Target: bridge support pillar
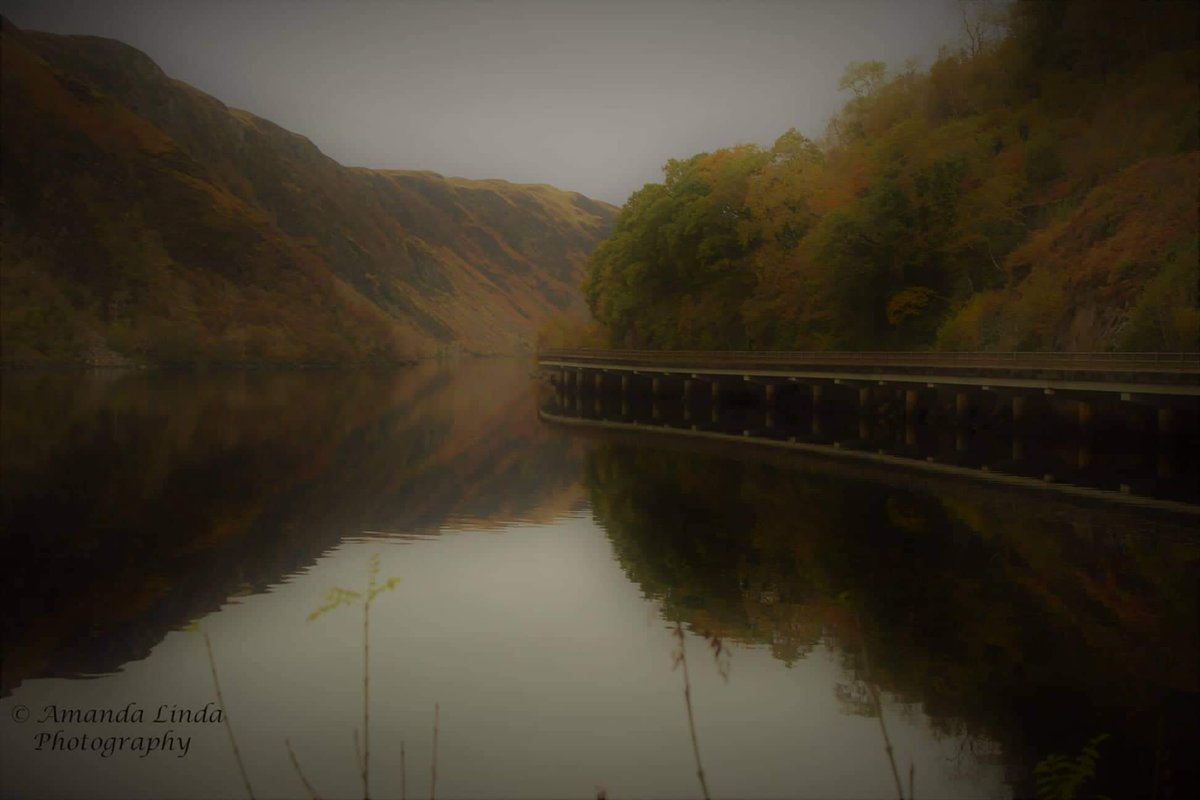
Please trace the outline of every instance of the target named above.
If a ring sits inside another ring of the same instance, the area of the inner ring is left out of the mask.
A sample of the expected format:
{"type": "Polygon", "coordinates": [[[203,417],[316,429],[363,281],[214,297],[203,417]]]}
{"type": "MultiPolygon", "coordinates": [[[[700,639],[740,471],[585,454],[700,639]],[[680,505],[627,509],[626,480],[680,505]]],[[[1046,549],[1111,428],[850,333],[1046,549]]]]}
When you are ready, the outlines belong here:
{"type": "Polygon", "coordinates": [[[1088,400],[1079,400],[1077,407],[1077,415],[1079,431],[1076,464],[1078,469],[1086,469],[1091,464],[1092,432],[1092,425],[1095,413],[1095,404],[1088,400]]]}
{"type": "Polygon", "coordinates": [[[1018,436],[1014,436],[1012,443],[1012,447],[1011,451],[1012,455],[1012,460],[1015,462],[1021,462],[1024,458],[1025,450],[1023,437],[1018,436]]]}
{"type": "Polygon", "coordinates": [[[914,446],[917,442],[917,432],[916,425],[912,420],[905,423],[904,442],[906,446],[914,446]]]}
{"type": "Polygon", "coordinates": [[[955,448],[957,453],[961,454],[967,452],[967,439],[966,430],[960,427],[956,430],[955,439],[955,448]]]}
{"type": "Polygon", "coordinates": [[[1013,422],[1020,422],[1025,418],[1027,407],[1027,400],[1025,396],[1017,394],[1012,397],[1012,418],[1013,422]]]}
{"type": "Polygon", "coordinates": [[[919,408],[919,395],[917,391],[913,389],[907,389],[905,392],[905,419],[915,421],[919,408]]]}
{"type": "Polygon", "coordinates": [[[970,403],[970,399],[967,392],[959,391],[956,395],[955,414],[956,420],[960,422],[965,421],[969,413],[970,403]]]}
{"type": "Polygon", "coordinates": [[[1090,402],[1085,400],[1078,403],[1078,422],[1081,429],[1086,429],[1090,427],[1094,417],[1095,411],[1094,405],[1090,402]]]}
{"type": "Polygon", "coordinates": [[[622,374],[621,379],[621,390],[622,396],[627,396],[629,391],[630,380],[630,376],[627,374],[622,374]]]}
{"type": "Polygon", "coordinates": [[[858,406],[860,415],[868,413],[870,407],[872,396],[872,392],[870,387],[860,387],[858,394],[858,406]]]}
{"type": "Polygon", "coordinates": [[[822,416],[825,406],[825,387],[821,384],[811,384],[811,432],[814,437],[821,437],[823,430],[823,421],[822,416]]]}
{"type": "Polygon", "coordinates": [[[1169,479],[1175,475],[1175,455],[1173,443],[1171,436],[1175,428],[1174,410],[1168,406],[1159,406],[1156,411],[1157,430],[1158,434],[1156,475],[1160,479],[1169,479]]]}
{"type": "Polygon", "coordinates": [[[597,371],[594,376],[594,387],[597,392],[601,391],[603,387],[603,381],[604,373],[601,371],[597,371]]]}

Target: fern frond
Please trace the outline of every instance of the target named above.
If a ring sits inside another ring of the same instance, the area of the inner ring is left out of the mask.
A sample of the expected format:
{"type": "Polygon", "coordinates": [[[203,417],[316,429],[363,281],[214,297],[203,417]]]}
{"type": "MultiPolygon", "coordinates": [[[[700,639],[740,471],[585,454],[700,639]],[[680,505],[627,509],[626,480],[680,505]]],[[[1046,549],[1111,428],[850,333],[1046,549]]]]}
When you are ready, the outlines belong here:
{"type": "Polygon", "coordinates": [[[308,621],[314,621],[322,615],[343,605],[349,605],[362,598],[361,593],[340,587],[333,587],[326,592],[326,603],[308,615],[308,621]]]}
{"type": "Polygon", "coordinates": [[[374,586],[369,590],[368,601],[369,602],[375,599],[378,595],[391,590],[402,580],[398,577],[390,577],[386,583],[380,586],[374,586]]]}

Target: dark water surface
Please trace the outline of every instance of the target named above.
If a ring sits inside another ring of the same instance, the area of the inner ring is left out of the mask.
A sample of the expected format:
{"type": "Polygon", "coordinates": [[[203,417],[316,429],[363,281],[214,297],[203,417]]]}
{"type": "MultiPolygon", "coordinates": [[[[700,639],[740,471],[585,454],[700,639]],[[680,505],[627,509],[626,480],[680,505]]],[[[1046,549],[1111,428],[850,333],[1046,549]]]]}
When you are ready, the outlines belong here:
{"type": "Polygon", "coordinates": [[[368,750],[371,797],[426,796],[431,788],[436,703],[438,797],[613,797],[691,797],[699,794],[674,625],[682,623],[697,741],[714,797],[895,797],[880,715],[906,792],[911,774],[917,798],[1035,795],[1035,767],[1057,754],[1073,760],[1098,736],[1096,774],[1083,793],[1184,798],[1196,787],[1199,545],[1194,518],[953,481],[863,472],[820,461],[626,435],[583,433],[538,422],[538,388],[526,363],[485,361],[391,373],[9,374],[2,385],[4,655],[0,726],[0,787],[6,797],[247,797],[307,797],[296,763],[321,797],[362,796],[361,751],[368,750]],[[369,644],[369,722],[364,736],[364,637],[369,644]],[[217,682],[228,718],[216,721],[217,682]],[[365,621],[362,598],[376,590],[365,621]]]}

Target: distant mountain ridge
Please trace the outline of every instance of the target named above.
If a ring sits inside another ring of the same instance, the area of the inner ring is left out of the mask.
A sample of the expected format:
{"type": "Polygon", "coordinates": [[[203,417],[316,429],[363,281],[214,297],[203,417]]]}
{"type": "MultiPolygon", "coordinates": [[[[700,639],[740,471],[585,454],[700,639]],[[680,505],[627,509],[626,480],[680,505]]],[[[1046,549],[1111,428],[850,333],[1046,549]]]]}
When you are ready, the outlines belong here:
{"type": "Polygon", "coordinates": [[[391,362],[448,352],[507,353],[530,346],[538,327],[553,316],[584,317],[587,313],[578,288],[591,250],[609,232],[616,207],[553,187],[444,177],[433,172],[351,169],[324,155],[307,139],[246,111],[237,110],[166,74],[143,53],[112,39],[23,32],[4,19],[2,37],[3,64],[0,319],[3,363],[336,363],[391,362]]]}

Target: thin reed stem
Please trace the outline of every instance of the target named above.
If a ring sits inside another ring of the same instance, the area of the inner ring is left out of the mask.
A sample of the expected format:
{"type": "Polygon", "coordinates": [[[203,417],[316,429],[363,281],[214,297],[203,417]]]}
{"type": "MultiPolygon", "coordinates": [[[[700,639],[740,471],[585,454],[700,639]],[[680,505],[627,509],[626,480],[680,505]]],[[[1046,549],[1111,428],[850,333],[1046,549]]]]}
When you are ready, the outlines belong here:
{"type": "Polygon", "coordinates": [[[406,791],[406,770],[405,747],[403,739],[400,746],[400,759],[401,781],[401,800],[406,800],[407,796],[406,791]]]}
{"type": "Polygon", "coordinates": [[[433,733],[433,746],[430,796],[431,800],[436,800],[437,768],[437,749],[438,745],[439,713],[440,713],[439,704],[435,704],[435,715],[433,733]]]}
{"type": "Polygon", "coordinates": [[[358,729],[354,728],[352,733],[354,744],[356,762],[360,773],[360,778],[362,778],[365,786],[365,776],[363,772],[363,764],[362,751],[360,743],[360,739],[358,729]]]}
{"type": "Polygon", "coordinates": [[[688,723],[690,736],[697,768],[697,774],[701,787],[704,800],[710,800],[710,796],[701,759],[697,736],[694,723],[694,716],[691,698],[690,682],[684,644],[685,640],[683,629],[681,623],[677,621],[675,632],[679,648],[677,658],[683,669],[685,702],[688,716],[688,723]]]}
{"type": "Polygon", "coordinates": [[[292,764],[296,772],[308,793],[311,800],[320,800],[319,796],[315,789],[303,772],[296,756],[290,743],[290,739],[285,738],[285,744],[292,764]]]}
{"type": "Polygon", "coordinates": [[[250,800],[254,800],[254,794],[232,730],[229,711],[225,704],[219,682],[217,669],[208,632],[203,632],[211,673],[218,702],[223,714],[223,718],[234,756],[250,800]]]}
{"type": "Polygon", "coordinates": [[[374,575],[372,574],[369,584],[367,597],[363,605],[364,610],[363,621],[363,744],[362,770],[363,792],[364,800],[369,800],[369,758],[370,754],[369,745],[369,621],[370,593],[374,588],[374,575]]]}
{"type": "Polygon", "coordinates": [[[859,637],[860,647],[867,687],[871,695],[879,722],[887,756],[894,780],[899,800],[905,800],[904,796],[903,787],[894,756],[894,751],[887,731],[878,688],[872,679],[868,655],[860,619],[856,610],[855,619],[859,637]]]}

